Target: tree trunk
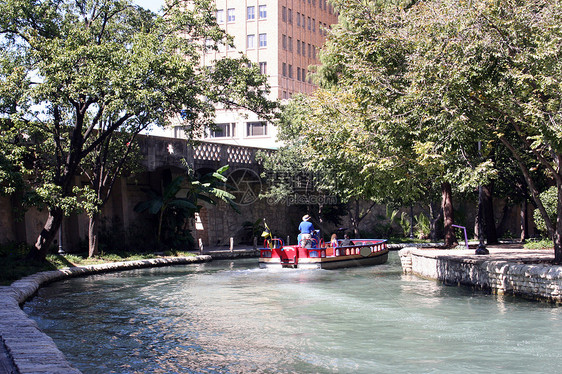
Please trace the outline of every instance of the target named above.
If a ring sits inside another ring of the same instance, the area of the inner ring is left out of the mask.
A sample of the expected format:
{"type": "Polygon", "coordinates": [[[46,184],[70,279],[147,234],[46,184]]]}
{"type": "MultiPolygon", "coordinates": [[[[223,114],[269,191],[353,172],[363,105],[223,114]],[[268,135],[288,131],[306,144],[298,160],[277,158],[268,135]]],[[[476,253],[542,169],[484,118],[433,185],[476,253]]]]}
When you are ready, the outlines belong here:
{"type": "Polygon", "coordinates": [[[554,252],[554,264],[562,264],[562,183],[557,183],[558,194],[557,211],[556,224],[556,228],[553,236],[554,252]]]}
{"type": "Polygon", "coordinates": [[[498,243],[498,238],[497,234],[493,208],[493,182],[488,185],[482,185],[482,209],[484,224],[484,231],[486,238],[487,244],[493,244],[498,243]]]}
{"type": "Polygon", "coordinates": [[[442,192],[442,207],[444,222],[444,243],[446,248],[450,248],[456,246],[457,242],[454,230],[452,226],[454,222],[454,218],[452,198],[452,191],[451,186],[449,182],[443,182],[441,186],[442,192]]]}
{"type": "MultiPolygon", "coordinates": [[[[434,202],[430,202],[432,203],[429,203],[430,219],[430,232],[429,236],[431,241],[434,242],[437,240],[437,222],[441,219],[442,213],[436,208],[434,210],[434,202]]],[[[437,203],[435,203],[436,206],[437,207],[437,203]]]]}
{"type": "Polygon", "coordinates": [[[49,214],[46,222],[35,244],[31,249],[27,256],[28,259],[35,261],[44,261],[51,245],[61,225],[63,217],[63,211],[59,208],[49,209],[49,214]]]}
{"type": "Polygon", "coordinates": [[[355,238],[359,238],[360,237],[359,232],[359,214],[360,216],[359,207],[359,200],[355,200],[355,206],[354,215],[352,221],[353,234],[355,238]]]}
{"type": "Polygon", "coordinates": [[[528,226],[527,203],[527,199],[525,198],[521,204],[520,220],[521,230],[520,239],[522,242],[529,238],[528,231],[528,226]]]}
{"type": "Polygon", "coordinates": [[[348,210],[349,219],[350,219],[351,228],[353,232],[353,237],[358,238],[359,238],[359,230],[358,228],[360,219],[359,214],[360,214],[359,209],[359,201],[360,200],[356,199],[352,201],[351,205],[355,205],[354,209],[352,208],[348,210]]]}
{"type": "Polygon", "coordinates": [[[89,219],[88,236],[88,240],[89,248],[88,257],[93,257],[98,255],[98,236],[99,214],[95,212],[89,219]]]}

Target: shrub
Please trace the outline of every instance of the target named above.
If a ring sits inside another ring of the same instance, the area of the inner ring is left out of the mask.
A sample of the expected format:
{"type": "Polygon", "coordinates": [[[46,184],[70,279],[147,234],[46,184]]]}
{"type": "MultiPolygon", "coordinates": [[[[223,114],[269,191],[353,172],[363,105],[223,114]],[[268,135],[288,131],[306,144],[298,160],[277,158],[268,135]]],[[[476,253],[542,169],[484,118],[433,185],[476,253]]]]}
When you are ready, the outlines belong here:
{"type": "MultiPolygon", "coordinates": [[[[539,195],[540,199],[543,204],[548,216],[553,223],[556,222],[556,212],[558,200],[557,192],[557,188],[553,186],[548,189],[539,195]]],[[[534,222],[538,230],[545,236],[549,235],[546,225],[545,221],[540,213],[539,209],[534,209],[533,216],[534,222]]]]}

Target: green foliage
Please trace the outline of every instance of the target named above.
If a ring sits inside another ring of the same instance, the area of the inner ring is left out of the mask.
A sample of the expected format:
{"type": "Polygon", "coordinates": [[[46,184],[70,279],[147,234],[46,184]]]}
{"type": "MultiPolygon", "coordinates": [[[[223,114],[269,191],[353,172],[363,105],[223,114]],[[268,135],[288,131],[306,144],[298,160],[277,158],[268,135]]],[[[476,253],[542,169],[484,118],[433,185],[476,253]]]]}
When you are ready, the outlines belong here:
{"type": "MultiPolygon", "coordinates": [[[[122,252],[102,253],[97,258],[89,258],[75,254],[66,254],[64,255],[52,254],[47,255],[45,261],[38,263],[30,262],[25,259],[25,255],[29,249],[24,245],[11,243],[9,244],[0,246],[0,286],[6,286],[19,279],[42,271],[47,271],[77,266],[81,266],[111,262],[116,262],[149,259],[159,257],[155,254],[151,253],[122,252]],[[20,247],[16,252],[12,249],[17,247],[20,247]]],[[[193,254],[185,252],[177,252],[174,254],[170,253],[164,253],[165,256],[179,255],[177,256],[193,256],[193,254]]]]}
{"type": "Polygon", "coordinates": [[[409,216],[406,212],[402,212],[400,216],[399,223],[402,229],[404,237],[408,237],[410,232],[411,225],[411,221],[409,216]]]}
{"type": "Polygon", "coordinates": [[[385,215],[378,215],[376,224],[373,228],[373,231],[371,236],[383,238],[389,238],[393,236],[394,232],[393,226],[398,223],[399,215],[398,217],[399,210],[392,208],[389,204],[386,207],[385,215]]]}
{"type": "Polygon", "coordinates": [[[245,233],[245,237],[247,242],[251,243],[254,237],[257,237],[259,242],[259,238],[261,238],[263,231],[264,233],[265,227],[263,223],[265,221],[261,218],[253,222],[249,221],[242,222],[242,226],[245,233]]]}
{"type": "MultiPolygon", "coordinates": [[[[540,194],[540,198],[549,217],[552,222],[556,222],[557,215],[558,193],[556,186],[553,186],[548,189],[540,194]]],[[[533,212],[533,217],[536,228],[540,231],[543,236],[548,236],[548,232],[545,221],[543,217],[539,211],[535,209],[533,212]]]]}
{"type": "Polygon", "coordinates": [[[213,172],[209,173],[197,178],[191,169],[185,174],[173,179],[161,192],[150,189],[145,191],[150,199],[135,205],[135,211],[140,212],[146,211],[151,214],[158,216],[157,233],[157,241],[174,250],[192,248],[194,244],[194,239],[187,226],[188,219],[192,218],[202,207],[201,203],[217,204],[218,201],[223,201],[229,204],[233,209],[238,210],[234,202],[235,196],[226,191],[225,183],[227,179],[224,175],[228,169],[228,164],[213,172]],[[179,195],[184,189],[185,195],[179,195]]]}
{"type": "Polygon", "coordinates": [[[429,218],[423,213],[421,213],[417,216],[415,216],[416,223],[415,226],[416,237],[420,239],[425,239],[429,238],[431,231],[431,227],[429,218]]]}
{"type": "Polygon", "coordinates": [[[542,239],[540,240],[535,240],[529,241],[527,242],[523,245],[525,249],[552,249],[554,245],[553,246],[553,241],[549,239],[542,239]]]}
{"type": "Polygon", "coordinates": [[[12,193],[24,185],[30,203],[47,207],[53,225],[45,228],[38,253],[44,255],[58,228],[63,215],[86,204],[89,215],[94,215],[107,197],[112,181],[125,170],[125,163],[132,153],[122,152],[122,144],[132,144],[135,135],[151,126],[165,126],[172,118],[181,123],[189,136],[195,136],[213,124],[215,102],[229,108],[238,106],[250,109],[270,119],[276,104],[266,99],[269,88],[256,66],[249,65],[247,58],[225,58],[210,66],[200,67],[200,55],[206,49],[232,43],[231,38],[216,24],[214,8],[208,0],[195,0],[186,7],[183,1],[166,3],[165,17],[140,8],[128,0],[111,0],[102,2],[59,0],[47,2],[32,2],[8,0],[0,4],[0,166],[0,193],[12,193]],[[74,177],[81,171],[89,175],[96,199],[85,189],[73,190],[74,177]]]}

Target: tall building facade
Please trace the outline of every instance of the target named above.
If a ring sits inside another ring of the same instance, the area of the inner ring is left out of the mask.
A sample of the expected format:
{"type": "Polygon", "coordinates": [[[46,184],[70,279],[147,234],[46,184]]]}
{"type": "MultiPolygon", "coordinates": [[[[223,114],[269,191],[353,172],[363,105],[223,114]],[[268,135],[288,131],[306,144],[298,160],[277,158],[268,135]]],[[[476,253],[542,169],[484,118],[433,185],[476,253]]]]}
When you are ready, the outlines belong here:
{"type": "MultiPolygon", "coordinates": [[[[202,58],[202,64],[209,64],[213,61],[227,56],[236,57],[241,51],[252,61],[259,64],[261,72],[267,75],[271,90],[270,99],[289,100],[296,93],[312,93],[316,88],[309,75],[309,66],[319,64],[318,51],[325,42],[328,28],[337,21],[337,16],[328,0],[216,0],[216,20],[234,39],[235,48],[225,47],[206,53],[202,58]]],[[[276,128],[271,124],[264,121],[253,113],[243,110],[225,110],[217,108],[216,124],[217,129],[206,134],[206,140],[222,143],[271,148],[276,148],[276,128]]],[[[172,128],[173,137],[183,137],[180,128],[172,128]]]]}

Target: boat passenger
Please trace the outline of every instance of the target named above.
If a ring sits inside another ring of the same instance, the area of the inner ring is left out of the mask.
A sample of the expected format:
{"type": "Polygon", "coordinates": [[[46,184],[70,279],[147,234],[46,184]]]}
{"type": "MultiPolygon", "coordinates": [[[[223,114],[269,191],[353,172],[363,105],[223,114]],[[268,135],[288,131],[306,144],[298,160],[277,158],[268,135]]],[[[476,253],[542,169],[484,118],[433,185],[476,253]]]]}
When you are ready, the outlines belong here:
{"type": "Polygon", "coordinates": [[[352,246],[353,244],[350,239],[348,234],[345,234],[344,236],[344,240],[342,241],[341,246],[352,246]]]}
{"type": "Polygon", "coordinates": [[[299,226],[301,245],[301,246],[306,247],[306,245],[311,245],[311,240],[314,229],[313,224],[309,221],[311,217],[307,214],[302,217],[302,221],[299,226]]]}
{"type": "Polygon", "coordinates": [[[333,233],[331,237],[330,243],[331,247],[336,248],[338,245],[337,234],[333,233]]]}

